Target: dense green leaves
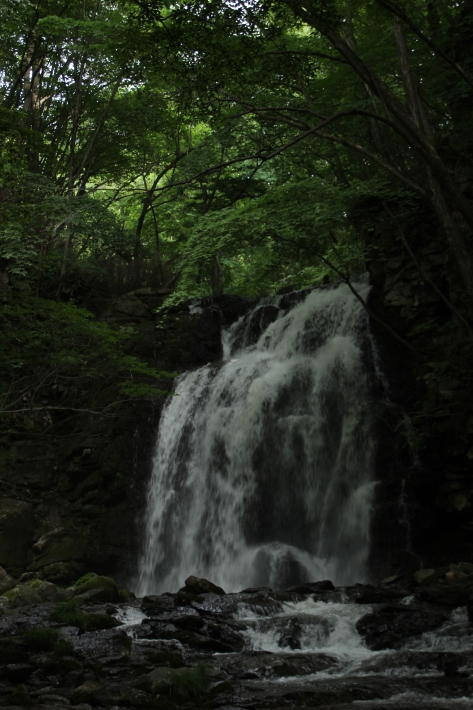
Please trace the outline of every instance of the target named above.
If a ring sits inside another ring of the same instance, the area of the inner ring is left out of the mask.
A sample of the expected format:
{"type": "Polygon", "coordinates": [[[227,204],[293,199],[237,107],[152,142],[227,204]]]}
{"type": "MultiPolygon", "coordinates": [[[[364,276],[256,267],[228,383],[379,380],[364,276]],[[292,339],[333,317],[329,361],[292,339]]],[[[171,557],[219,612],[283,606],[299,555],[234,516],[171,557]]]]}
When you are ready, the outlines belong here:
{"type": "MultiPolygon", "coordinates": [[[[39,337],[37,323],[53,323],[57,299],[78,298],[64,285],[73,278],[112,294],[139,286],[172,286],[174,300],[223,290],[258,296],[288,286],[303,287],[362,270],[367,246],[373,250],[376,221],[389,215],[396,224],[411,225],[427,216],[450,256],[449,284],[462,283],[468,310],[473,302],[472,199],[473,12],[469,2],[426,2],[422,0],[309,0],[305,3],[288,0],[196,0],[172,2],[157,0],[47,0],[43,3],[4,1],[0,9],[0,283],[6,294],[9,327],[16,323],[11,303],[35,313],[44,312],[46,301],[28,299],[53,298],[49,316],[31,321],[31,348],[47,352],[46,339],[39,337]],[[99,281],[129,263],[137,274],[149,274],[146,283],[99,281]]],[[[61,313],[62,323],[72,322],[69,337],[84,337],[83,326],[96,343],[91,320],[78,319],[73,310],[61,313]]],[[[98,376],[85,354],[79,369],[98,376]]],[[[62,363],[61,347],[47,356],[62,363]]]]}

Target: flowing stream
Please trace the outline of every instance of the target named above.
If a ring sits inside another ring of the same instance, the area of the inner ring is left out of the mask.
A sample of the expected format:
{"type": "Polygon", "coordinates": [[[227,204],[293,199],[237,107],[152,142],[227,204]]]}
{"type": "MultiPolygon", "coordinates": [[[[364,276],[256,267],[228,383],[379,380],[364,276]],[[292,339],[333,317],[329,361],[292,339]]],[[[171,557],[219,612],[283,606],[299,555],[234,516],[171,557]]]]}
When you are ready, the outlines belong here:
{"type": "MultiPolygon", "coordinates": [[[[330,578],[337,584],[350,584],[366,579],[370,542],[370,511],[375,485],[374,401],[383,385],[365,311],[346,285],[266,299],[222,334],[225,360],[182,375],[164,410],[158,434],[146,518],[145,540],[139,573],[138,594],[176,591],[190,574],[206,577],[229,591],[264,585],[279,589],[311,580],[330,578]]],[[[361,281],[355,286],[365,300],[369,291],[368,282],[361,281]]]]}

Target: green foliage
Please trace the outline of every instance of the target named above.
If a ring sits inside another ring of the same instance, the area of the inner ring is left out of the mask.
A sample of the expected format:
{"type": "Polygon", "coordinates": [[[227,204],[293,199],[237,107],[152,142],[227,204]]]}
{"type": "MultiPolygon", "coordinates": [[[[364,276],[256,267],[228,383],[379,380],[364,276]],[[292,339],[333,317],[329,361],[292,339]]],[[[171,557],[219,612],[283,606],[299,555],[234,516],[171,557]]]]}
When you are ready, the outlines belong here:
{"type": "Polygon", "coordinates": [[[41,652],[54,651],[60,640],[58,630],[50,627],[33,627],[26,632],[24,637],[28,648],[28,650],[35,652],[41,652]]]}
{"type": "Polygon", "coordinates": [[[74,600],[70,600],[65,602],[59,602],[53,611],[52,616],[52,620],[70,626],[78,627],[82,632],[86,631],[112,628],[116,626],[116,620],[108,614],[87,614],[80,609],[74,600]]]}
{"type": "Polygon", "coordinates": [[[169,672],[169,676],[171,687],[171,695],[175,695],[183,699],[191,699],[195,700],[201,698],[204,694],[209,686],[210,680],[207,672],[205,663],[200,663],[188,671],[175,671],[171,669],[169,672]]]}
{"type": "Polygon", "coordinates": [[[168,374],[155,370],[133,356],[127,354],[125,349],[130,333],[127,329],[113,330],[105,324],[94,320],[91,313],[70,303],[62,303],[28,296],[16,301],[12,295],[10,300],[5,302],[0,317],[0,411],[15,413],[28,410],[32,412],[41,406],[39,397],[45,392],[57,397],[57,408],[61,407],[64,388],[68,383],[77,390],[94,382],[106,382],[112,371],[117,378],[119,391],[125,396],[159,396],[164,392],[152,384],[168,374]]]}
{"type": "Polygon", "coordinates": [[[86,629],[88,616],[80,609],[75,601],[70,600],[63,602],[59,602],[54,609],[52,615],[52,619],[57,622],[70,626],[74,626],[84,630],[86,629]]]}

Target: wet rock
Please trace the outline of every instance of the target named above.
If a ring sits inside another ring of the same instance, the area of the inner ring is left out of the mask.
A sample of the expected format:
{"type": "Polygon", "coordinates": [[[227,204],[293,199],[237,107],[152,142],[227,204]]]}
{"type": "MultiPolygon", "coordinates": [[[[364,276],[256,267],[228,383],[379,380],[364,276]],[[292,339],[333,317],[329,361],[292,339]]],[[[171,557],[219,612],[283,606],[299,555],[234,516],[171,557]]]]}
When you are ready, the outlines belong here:
{"type": "Polygon", "coordinates": [[[238,612],[238,606],[235,600],[230,595],[221,595],[211,593],[204,595],[203,601],[192,601],[190,605],[201,613],[221,616],[230,616],[238,612]]]}
{"type": "Polygon", "coordinates": [[[183,591],[198,595],[208,593],[210,592],[219,595],[224,595],[225,593],[223,589],[208,580],[190,575],[185,581],[185,586],[183,589],[183,591]]]}
{"type": "Polygon", "coordinates": [[[378,610],[362,617],[356,624],[357,631],[365,640],[367,646],[372,650],[381,650],[391,648],[400,648],[406,639],[437,628],[445,622],[447,617],[441,614],[418,607],[398,605],[400,606],[385,606],[378,610]]]}
{"type": "Polygon", "coordinates": [[[173,624],[159,621],[152,619],[144,619],[139,627],[137,627],[135,631],[135,637],[143,639],[170,639],[174,638],[178,628],[173,624]]]}
{"type": "Polygon", "coordinates": [[[323,580],[317,582],[307,583],[297,586],[291,587],[284,591],[295,592],[305,594],[324,592],[336,590],[334,584],[329,580],[323,580]]]}
{"type": "Polygon", "coordinates": [[[465,586],[461,584],[430,584],[420,592],[420,596],[423,600],[440,604],[451,607],[457,607],[467,605],[473,596],[472,582],[465,586]]]}
{"type": "Polygon", "coordinates": [[[162,595],[149,595],[142,598],[141,605],[142,610],[149,616],[157,616],[175,611],[175,597],[171,594],[164,594],[162,595]]]}
{"type": "Polygon", "coordinates": [[[216,640],[233,651],[241,651],[245,645],[245,641],[239,632],[227,624],[215,622],[207,624],[206,629],[207,634],[211,639],[216,640]]]}
{"type": "MultiPolygon", "coordinates": [[[[248,595],[243,593],[238,594],[237,597],[238,603],[247,607],[249,611],[255,614],[263,616],[269,616],[281,612],[283,607],[282,606],[281,601],[275,599],[266,594],[261,593],[259,589],[257,593],[248,595]]],[[[280,593],[276,596],[281,597],[280,593]]]]}
{"type": "Polygon", "coordinates": [[[280,648],[290,648],[293,650],[299,650],[301,647],[301,642],[302,630],[300,624],[294,619],[292,619],[287,629],[280,637],[278,644],[280,648]]]}
{"type": "Polygon", "coordinates": [[[377,587],[366,585],[357,585],[358,589],[354,599],[355,603],[362,604],[380,604],[398,601],[406,596],[406,590],[402,589],[396,589],[381,587],[377,587]]]}
{"type": "Polygon", "coordinates": [[[89,661],[97,659],[101,662],[106,662],[107,658],[115,660],[121,659],[125,659],[129,656],[132,642],[130,637],[121,628],[100,631],[88,632],[82,634],[74,642],[74,650],[80,654],[89,661]]]}

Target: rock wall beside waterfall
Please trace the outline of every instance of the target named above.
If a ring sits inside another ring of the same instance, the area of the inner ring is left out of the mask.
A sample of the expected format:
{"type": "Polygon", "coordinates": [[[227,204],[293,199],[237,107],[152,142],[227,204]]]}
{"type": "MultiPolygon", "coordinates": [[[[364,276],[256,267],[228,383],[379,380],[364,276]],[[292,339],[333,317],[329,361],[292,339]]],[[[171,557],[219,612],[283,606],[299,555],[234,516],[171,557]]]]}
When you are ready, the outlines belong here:
{"type": "Polygon", "coordinates": [[[403,482],[403,496],[406,519],[409,525],[410,544],[403,562],[404,566],[447,564],[456,559],[473,560],[473,398],[471,394],[473,378],[473,345],[459,319],[439,297],[431,283],[446,295],[460,317],[466,314],[463,290],[447,253],[435,234],[435,226],[426,221],[405,229],[405,240],[415,245],[419,258],[417,266],[412,260],[396,226],[382,219],[371,233],[372,249],[368,263],[373,289],[370,304],[374,312],[418,351],[418,356],[390,336],[382,325],[373,321],[372,326],[378,338],[390,383],[392,399],[404,408],[409,417],[406,428],[400,428],[400,460],[396,465],[403,482]]]}
{"type": "MultiPolygon", "coordinates": [[[[52,413],[51,417],[18,418],[16,427],[0,441],[0,565],[16,577],[24,573],[58,582],[72,580],[85,571],[96,570],[127,578],[134,567],[139,534],[139,510],[144,498],[144,483],[150,475],[150,461],[162,402],[140,402],[121,405],[113,410],[113,416],[93,417],[86,412],[69,415],[52,413]]],[[[203,314],[190,315],[188,308],[174,309],[165,320],[158,321],[154,311],[163,301],[166,293],[143,289],[107,303],[88,304],[100,318],[114,324],[132,326],[135,330],[131,351],[158,368],[173,371],[198,365],[221,356],[220,328],[221,314],[216,308],[210,308],[203,314]]],[[[112,374],[99,391],[52,391],[43,404],[60,405],[93,410],[102,408],[118,397],[112,374]]],[[[229,298],[227,318],[236,317],[245,300],[229,298]]],[[[169,388],[170,380],[162,380],[163,388],[169,388]]]]}

